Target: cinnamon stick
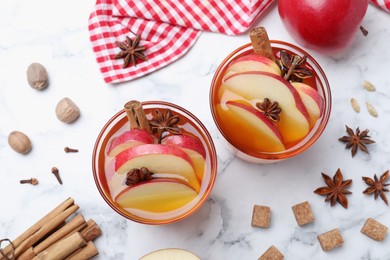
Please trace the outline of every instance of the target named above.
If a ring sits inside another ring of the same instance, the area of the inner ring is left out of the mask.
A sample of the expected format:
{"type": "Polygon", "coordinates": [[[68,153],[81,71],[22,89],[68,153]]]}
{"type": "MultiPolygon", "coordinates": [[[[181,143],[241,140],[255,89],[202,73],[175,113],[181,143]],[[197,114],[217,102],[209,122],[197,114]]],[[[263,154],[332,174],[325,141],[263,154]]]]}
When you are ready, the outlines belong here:
{"type": "Polygon", "coordinates": [[[73,253],[64,259],[67,260],[86,260],[98,255],[98,251],[92,241],[89,241],[86,246],[82,248],[77,250],[73,253]]]}
{"type": "Polygon", "coordinates": [[[249,34],[253,49],[255,53],[255,54],[259,55],[264,56],[274,61],[275,61],[275,59],[269,39],[265,28],[263,27],[259,27],[252,29],[249,34]]]}
{"type": "Polygon", "coordinates": [[[80,233],[83,238],[88,242],[93,240],[100,236],[102,232],[101,231],[100,227],[96,224],[94,220],[90,219],[87,223],[87,227],[83,229],[80,233]]]}
{"type": "Polygon", "coordinates": [[[29,237],[24,240],[20,245],[16,247],[15,252],[15,256],[18,257],[23,253],[29,248],[41,239],[46,235],[48,234],[65,220],[79,208],[78,205],[73,205],[68,208],[51,219],[44,225],[29,237]]]}
{"type": "MultiPolygon", "coordinates": [[[[43,225],[47,224],[47,222],[74,204],[74,200],[72,198],[68,198],[63,202],[51,211],[37,222],[14,240],[12,242],[16,249],[17,248],[27,239],[40,229],[43,225]]],[[[8,245],[8,246],[4,248],[4,254],[8,256],[12,250],[12,245],[8,245]]],[[[0,255],[0,260],[6,259],[4,257],[0,255]]],[[[27,246],[23,251],[27,249],[30,246],[27,246]]]]}
{"type": "Polygon", "coordinates": [[[48,248],[43,251],[33,258],[33,260],[50,260],[54,259],[59,260],[64,259],[68,256],[70,255],[77,250],[86,246],[87,242],[84,240],[79,232],[76,232],[52,245],[48,248]]]}
{"type": "Polygon", "coordinates": [[[124,105],[124,109],[127,115],[130,124],[130,128],[133,129],[142,129],[147,131],[150,132],[150,127],[141,103],[137,100],[133,100],[128,102],[124,105]]]}

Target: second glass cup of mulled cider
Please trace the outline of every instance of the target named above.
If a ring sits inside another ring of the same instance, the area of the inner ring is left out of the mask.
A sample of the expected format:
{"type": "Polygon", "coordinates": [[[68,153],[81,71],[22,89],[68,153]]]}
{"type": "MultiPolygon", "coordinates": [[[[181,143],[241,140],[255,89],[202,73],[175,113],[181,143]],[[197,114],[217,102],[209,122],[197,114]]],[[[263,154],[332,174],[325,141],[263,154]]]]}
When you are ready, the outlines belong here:
{"type": "Polygon", "coordinates": [[[280,41],[270,41],[264,28],[254,28],[250,33],[251,42],[240,47],[227,56],[218,68],[212,81],[210,93],[210,101],[212,114],[217,127],[236,155],[245,160],[256,163],[264,163],[275,162],[292,157],[301,153],[314,144],[326,127],[331,111],[331,96],[330,87],[325,74],[318,63],[307,52],[292,44],[280,41]]]}

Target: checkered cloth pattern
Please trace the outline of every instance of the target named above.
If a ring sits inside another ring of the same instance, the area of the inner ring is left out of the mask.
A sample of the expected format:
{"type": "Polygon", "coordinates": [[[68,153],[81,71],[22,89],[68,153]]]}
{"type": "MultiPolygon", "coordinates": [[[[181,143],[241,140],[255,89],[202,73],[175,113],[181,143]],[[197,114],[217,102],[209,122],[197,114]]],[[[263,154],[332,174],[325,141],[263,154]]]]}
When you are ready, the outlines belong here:
{"type": "Polygon", "coordinates": [[[89,26],[90,38],[97,62],[106,83],[117,83],[132,80],[157,70],[173,62],[183,56],[194,44],[202,31],[206,31],[234,35],[244,33],[259,16],[275,0],[217,0],[213,1],[207,0],[97,0],[95,7],[89,18],[89,26]],[[144,52],[148,59],[147,61],[138,60],[136,65],[123,68],[123,59],[114,59],[114,55],[120,51],[115,42],[120,41],[124,42],[127,35],[132,40],[136,35],[140,35],[140,46],[147,48],[144,52]]]}
{"type": "Polygon", "coordinates": [[[371,0],[371,3],[384,10],[388,12],[390,12],[390,0],[371,0]]]}

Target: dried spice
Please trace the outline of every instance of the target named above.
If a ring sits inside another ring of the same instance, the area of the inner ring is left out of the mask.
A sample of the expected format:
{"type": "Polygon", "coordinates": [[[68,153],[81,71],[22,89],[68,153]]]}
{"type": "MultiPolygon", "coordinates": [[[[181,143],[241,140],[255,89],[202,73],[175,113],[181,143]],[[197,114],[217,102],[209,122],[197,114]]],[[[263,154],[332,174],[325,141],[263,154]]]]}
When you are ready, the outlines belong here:
{"type": "Polygon", "coordinates": [[[260,102],[256,103],[256,107],[269,119],[273,122],[275,123],[280,121],[280,119],[279,115],[282,111],[282,110],[279,106],[278,102],[272,102],[267,98],[266,98],[262,101],[264,102],[260,102]]]}
{"type": "Polygon", "coordinates": [[[308,69],[302,67],[305,65],[307,58],[306,54],[302,57],[301,57],[297,55],[292,55],[287,52],[288,51],[282,50],[280,52],[280,60],[278,60],[278,64],[283,74],[283,77],[287,80],[295,81],[298,82],[302,82],[303,79],[314,76],[312,72],[308,69]]]}
{"type": "Polygon", "coordinates": [[[37,179],[35,178],[30,178],[32,179],[20,180],[20,184],[28,184],[37,185],[39,183],[37,179]]]}
{"type": "Polygon", "coordinates": [[[129,66],[129,64],[133,66],[136,66],[137,62],[137,58],[138,59],[145,61],[149,59],[142,53],[147,49],[143,46],[139,46],[140,39],[140,35],[136,35],[136,36],[133,40],[126,36],[126,40],[127,41],[123,42],[116,41],[116,45],[122,50],[113,57],[116,59],[124,59],[123,69],[129,66]]]}
{"type": "Polygon", "coordinates": [[[169,132],[169,133],[177,135],[177,134],[181,134],[181,130],[180,129],[177,125],[179,123],[180,119],[178,115],[173,115],[171,111],[172,110],[166,109],[165,114],[159,110],[155,110],[154,113],[154,117],[149,122],[152,132],[158,134],[158,142],[160,143],[164,132],[169,132]]]}
{"type": "Polygon", "coordinates": [[[136,168],[132,169],[128,172],[126,176],[125,183],[128,186],[132,186],[141,182],[147,181],[152,179],[152,177],[153,173],[152,173],[145,167],[141,167],[140,169],[136,168]]]}
{"type": "Polygon", "coordinates": [[[379,195],[383,201],[388,205],[388,201],[384,192],[388,192],[390,191],[386,187],[390,185],[390,183],[385,183],[388,181],[389,177],[389,171],[386,171],[385,173],[381,175],[379,179],[377,177],[375,173],[374,175],[374,179],[368,178],[370,177],[362,177],[363,180],[369,187],[364,190],[363,193],[367,195],[374,194],[374,198],[377,199],[379,195]]]}
{"type": "Polygon", "coordinates": [[[358,102],[355,98],[351,98],[350,102],[352,107],[355,112],[359,113],[360,111],[360,106],[358,102]]]}
{"type": "Polygon", "coordinates": [[[378,117],[378,115],[377,111],[373,105],[371,103],[367,102],[366,101],[366,106],[367,110],[371,116],[376,117],[378,117]]]}
{"type": "Polygon", "coordinates": [[[363,82],[363,88],[368,91],[371,92],[375,91],[376,89],[374,85],[370,82],[366,80],[363,82]]]}
{"type": "Polygon", "coordinates": [[[326,195],[326,197],[325,202],[330,201],[331,205],[332,206],[334,206],[338,201],[344,208],[348,208],[348,201],[346,195],[351,194],[353,193],[347,190],[352,183],[352,179],[344,180],[343,181],[343,176],[340,169],[338,169],[332,180],[329,176],[323,173],[322,172],[322,176],[327,186],[322,187],[318,188],[313,192],[320,195],[326,195]]]}
{"type": "Polygon", "coordinates": [[[367,149],[366,145],[371,144],[376,142],[372,140],[371,140],[369,134],[368,136],[369,130],[367,129],[361,132],[360,131],[359,127],[357,128],[355,134],[353,131],[350,127],[346,126],[346,131],[348,135],[349,136],[344,136],[340,138],[339,137],[339,141],[346,143],[346,148],[351,148],[351,154],[353,158],[357,152],[357,148],[367,153],[369,153],[367,149]]]}

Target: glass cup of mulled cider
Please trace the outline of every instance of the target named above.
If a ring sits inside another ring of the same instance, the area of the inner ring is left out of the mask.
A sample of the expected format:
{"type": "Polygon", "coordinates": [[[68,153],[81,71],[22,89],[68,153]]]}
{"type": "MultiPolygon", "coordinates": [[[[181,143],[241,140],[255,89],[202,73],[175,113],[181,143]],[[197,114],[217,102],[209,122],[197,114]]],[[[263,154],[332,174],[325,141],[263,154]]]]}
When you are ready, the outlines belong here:
{"type": "Polygon", "coordinates": [[[131,101],[125,104],[125,108],[117,113],[105,124],[97,138],[93,152],[93,173],[96,185],[101,195],[108,205],[118,213],[128,219],[139,223],[155,225],[168,224],[184,219],[199,209],[211,193],[217,175],[217,158],[215,148],[211,136],[201,121],[188,111],[178,105],[161,101],[149,101],[145,102],[131,101]]]}
{"type": "Polygon", "coordinates": [[[222,62],[215,72],[211,85],[210,94],[210,105],[215,124],[226,141],[230,149],[237,157],[253,163],[271,163],[290,158],[301,153],[313,145],[323,132],[327,124],[331,110],[331,91],[326,75],[314,58],[304,50],[290,43],[280,41],[270,40],[271,52],[274,60],[254,53],[252,42],[241,46],[228,55],[222,62]]]}

